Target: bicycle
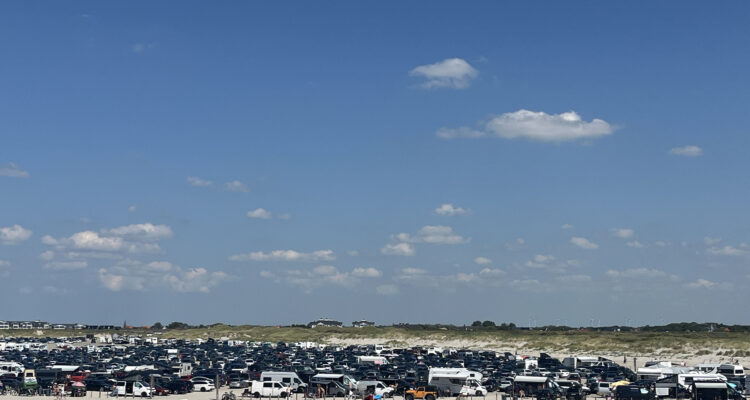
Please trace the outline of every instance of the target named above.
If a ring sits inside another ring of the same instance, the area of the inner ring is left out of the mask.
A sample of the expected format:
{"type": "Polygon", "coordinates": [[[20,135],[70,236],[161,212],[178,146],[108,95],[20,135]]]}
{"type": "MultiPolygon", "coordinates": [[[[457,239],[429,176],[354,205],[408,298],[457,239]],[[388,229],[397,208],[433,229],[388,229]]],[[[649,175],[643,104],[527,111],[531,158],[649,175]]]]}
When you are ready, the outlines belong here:
{"type": "Polygon", "coordinates": [[[236,400],[236,395],[232,392],[225,392],[222,396],[222,400],[236,400]]]}

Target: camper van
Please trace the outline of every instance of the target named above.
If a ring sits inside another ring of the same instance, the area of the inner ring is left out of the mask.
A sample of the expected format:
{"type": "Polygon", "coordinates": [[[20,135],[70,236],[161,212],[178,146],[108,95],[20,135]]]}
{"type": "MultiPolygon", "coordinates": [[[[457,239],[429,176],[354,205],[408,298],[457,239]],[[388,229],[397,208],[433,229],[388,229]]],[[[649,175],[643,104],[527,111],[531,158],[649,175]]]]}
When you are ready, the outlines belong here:
{"type": "Polygon", "coordinates": [[[695,381],[691,387],[692,400],[743,400],[744,398],[741,394],[731,387],[726,382],[710,381],[695,381]]]}
{"type": "Polygon", "coordinates": [[[277,397],[287,397],[289,394],[289,388],[280,382],[278,381],[253,381],[250,390],[254,397],[277,397]]]}
{"type": "Polygon", "coordinates": [[[540,376],[523,376],[519,375],[514,378],[513,385],[516,395],[531,396],[536,396],[536,394],[546,389],[555,388],[559,388],[550,377],[540,376]]]}
{"type": "Polygon", "coordinates": [[[15,362],[10,362],[2,361],[0,364],[0,375],[4,375],[9,374],[17,377],[23,372],[25,368],[22,364],[15,362]]]}
{"type": "Polygon", "coordinates": [[[307,387],[307,384],[303,382],[299,377],[296,372],[268,371],[263,371],[260,376],[260,380],[264,382],[269,381],[276,381],[281,382],[285,385],[290,387],[292,392],[304,393],[307,387]]]}
{"type": "Polygon", "coordinates": [[[356,393],[363,395],[367,393],[371,393],[376,396],[388,397],[392,397],[394,392],[393,388],[385,385],[383,382],[371,380],[362,380],[357,382],[356,387],[356,393]]]}
{"type": "Polygon", "coordinates": [[[116,381],[112,394],[114,396],[128,396],[149,397],[153,395],[153,390],[146,384],[141,382],[125,381],[116,381]]]}
{"type": "Polygon", "coordinates": [[[485,396],[488,390],[480,384],[483,374],[463,368],[433,368],[429,370],[428,379],[428,385],[434,386],[442,393],[450,393],[451,396],[456,396],[462,394],[476,396],[485,396]]]}
{"type": "Polygon", "coordinates": [[[334,374],[323,373],[312,376],[309,382],[313,385],[322,384],[324,385],[330,382],[337,382],[350,389],[354,389],[356,385],[356,380],[349,376],[344,374],[334,374]]]}

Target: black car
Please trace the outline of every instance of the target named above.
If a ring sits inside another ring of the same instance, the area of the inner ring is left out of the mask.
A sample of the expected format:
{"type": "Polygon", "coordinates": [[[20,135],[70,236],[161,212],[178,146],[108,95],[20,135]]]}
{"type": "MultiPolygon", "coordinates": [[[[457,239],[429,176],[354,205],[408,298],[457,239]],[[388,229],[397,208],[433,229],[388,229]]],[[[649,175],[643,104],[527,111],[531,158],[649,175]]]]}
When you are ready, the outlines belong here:
{"type": "Polygon", "coordinates": [[[162,387],[170,391],[170,393],[177,394],[183,394],[191,392],[193,390],[193,386],[192,382],[183,380],[170,380],[172,381],[162,383],[162,387]]]}
{"type": "Polygon", "coordinates": [[[83,382],[85,384],[88,391],[101,391],[108,392],[112,390],[112,382],[105,379],[96,378],[92,379],[84,379],[83,382]]]}

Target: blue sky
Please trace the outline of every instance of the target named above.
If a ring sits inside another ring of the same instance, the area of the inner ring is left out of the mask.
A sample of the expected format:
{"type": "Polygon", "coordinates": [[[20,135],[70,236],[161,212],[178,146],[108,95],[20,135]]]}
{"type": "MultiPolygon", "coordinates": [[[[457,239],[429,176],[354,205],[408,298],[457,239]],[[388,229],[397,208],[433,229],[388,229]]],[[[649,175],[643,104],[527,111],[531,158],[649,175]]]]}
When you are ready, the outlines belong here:
{"type": "Polygon", "coordinates": [[[750,277],[747,106],[750,102],[749,7],[744,1],[713,4],[694,2],[317,2],[166,2],[91,3],[7,2],[0,4],[0,267],[3,318],[114,323],[168,321],[278,324],[304,322],[324,315],[348,321],[365,317],[379,322],[465,322],[488,319],[526,324],[655,323],[686,320],[749,323],[729,304],[740,304],[750,277]]]}

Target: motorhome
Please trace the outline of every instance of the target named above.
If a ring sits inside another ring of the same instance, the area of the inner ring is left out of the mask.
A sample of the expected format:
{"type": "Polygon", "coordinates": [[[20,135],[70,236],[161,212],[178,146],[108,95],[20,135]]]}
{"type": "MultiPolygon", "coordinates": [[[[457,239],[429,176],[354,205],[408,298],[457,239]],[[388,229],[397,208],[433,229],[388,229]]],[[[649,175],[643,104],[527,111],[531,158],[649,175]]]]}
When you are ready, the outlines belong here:
{"type": "Polygon", "coordinates": [[[281,382],[286,385],[290,387],[292,392],[306,392],[307,384],[302,381],[296,372],[270,371],[263,371],[260,376],[260,380],[264,382],[269,381],[276,381],[281,382]]]}
{"type": "Polygon", "coordinates": [[[356,387],[356,380],[349,376],[344,374],[336,374],[322,373],[313,376],[310,380],[310,385],[316,385],[318,384],[325,385],[331,382],[336,382],[349,389],[352,390],[356,387]]]}
{"type": "Polygon", "coordinates": [[[487,391],[481,384],[482,374],[478,372],[469,370],[465,368],[431,368],[428,374],[428,385],[434,386],[443,393],[448,393],[452,396],[463,394],[468,394],[480,396],[486,395],[487,391]]]}

